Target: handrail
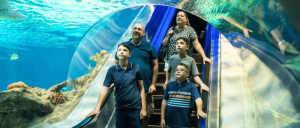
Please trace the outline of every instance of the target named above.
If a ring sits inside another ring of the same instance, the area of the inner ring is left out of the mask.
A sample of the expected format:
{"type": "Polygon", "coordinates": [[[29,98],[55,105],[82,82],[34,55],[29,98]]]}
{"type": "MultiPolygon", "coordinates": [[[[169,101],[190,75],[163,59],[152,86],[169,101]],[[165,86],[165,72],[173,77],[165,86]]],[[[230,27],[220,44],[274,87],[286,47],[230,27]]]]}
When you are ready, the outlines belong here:
{"type": "MultiPolygon", "coordinates": [[[[93,120],[95,116],[95,115],[88,117],[83,120],[79,123],[73,127],[71,128],[80,128],[84,127],[93,120]]],[[[100,111],[101,109],[100,114],[103,110],[103,108],[106,103],[111,96],[114,89],[109,89],[106,96],[105,97],[104,101],[100,107],[100,111]]],[[[96,120],[98,119],[96,118],[94,119],[96,120]]]]}
{"type": "MultiPolygon", "coordinates": [[[[219,43],[219,31],[211,25],[208,22],[207,26],[207,30],[206,43],[209,43],[211,46],[210,56],[212,61],[209,67],[209,81],[210,93],[207,98],[207,116],[208,114],[205,124],[205,128],[218,128],[219,126],[219,96],[220,92],[219,87],[219,72],[220,74],[219,68],[219,64],[220,56],[219,52],[220,47],[219,43]]],[[[198,124],[198,128],[203,128],[199,125],[198,124]]],[[[197,123],[200,124],[200,122],[197,123]]]]}

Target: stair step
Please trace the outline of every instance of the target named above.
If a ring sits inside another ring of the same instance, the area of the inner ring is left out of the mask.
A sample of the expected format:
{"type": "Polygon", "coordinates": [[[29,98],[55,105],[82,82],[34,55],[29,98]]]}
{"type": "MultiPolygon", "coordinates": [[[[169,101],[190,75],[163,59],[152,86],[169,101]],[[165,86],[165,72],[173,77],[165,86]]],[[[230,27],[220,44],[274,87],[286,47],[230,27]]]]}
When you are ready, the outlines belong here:
{"type": "Polygon", "coordinates": [[[152,95],[154,99],[162,99],[163,97],[163,95],[152,95]]]}
{"type": "Polygon", "coordinates": [[[148,125],[148,128],[161,128],[161,126],[159,125],[148,125]]]}

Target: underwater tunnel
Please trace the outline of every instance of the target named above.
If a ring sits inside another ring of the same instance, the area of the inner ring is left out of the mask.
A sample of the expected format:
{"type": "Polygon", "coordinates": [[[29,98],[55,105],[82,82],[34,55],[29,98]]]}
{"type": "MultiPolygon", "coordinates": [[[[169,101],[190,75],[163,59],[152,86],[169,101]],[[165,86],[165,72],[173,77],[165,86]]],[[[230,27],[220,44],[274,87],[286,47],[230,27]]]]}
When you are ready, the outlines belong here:
{"type": "MultiPolygon", "coordinates": [[[[0,127],[45,127],[50,128],[91,127],[115,128],[115,102],[114,89],[110,89],[101,108],[98,118],[85,117],[89,112],[95,109],[98,99],[107,71],[113,64],[118,44],[128,40],[132,37],[131,30],[136,23],[142,24],[145,28],[144,40],[153,44],[158,54],[169,28],[176,25],[176,15],[181,10],[188,12],[189,22],[195,30],[199,41],[211,63],[203,63],[203,57],[194,49],[192,57],[194,58],[202,80],[210,89],[209,93],[203,91],[201,95],[203,102],[202,110],[207,114],[207,119],[197,119],[197,108],[193,108],[190,124],[191,127],[203,128],[234,127],[286,127],[295,128],[300,127],[300,88],[299,83],[300,79],[299,50],[298,46],[300,35],[296,25],[290,20],[292,16],[289,12],[287,5],[276,0],[232,1],[156,1],[148,0],[138,1],[124,0],[120,1],[106,0],[85,1],[81,0],[67,1],[62,3],[41,1],[19,1],[11,0],[10,3],[13,8],[18,8],[28,19],[16,20],[8,20],[4,18],[5,13],[0,12],[1,33],[0,48],[3,53],[0,57],[1,79],[2,85],[0,95],[0,127]],[[31,14],[26,9],[46,10],[50,8],[54,9],[55,15],[36,13],[31,14]],[[23,5],[25,10],[20,10],[23,5]]],[[[159,69],[156,84],[156,91],[153,95],[154,99],[154,111],[150,118],[148,128],[160,127],[160,120],[162,96],[164,93],[163,84],[165,80],[164,61],[159,59],[159,69]]],[[[196,84],[199,91],[201,87],[196,84]]]]}

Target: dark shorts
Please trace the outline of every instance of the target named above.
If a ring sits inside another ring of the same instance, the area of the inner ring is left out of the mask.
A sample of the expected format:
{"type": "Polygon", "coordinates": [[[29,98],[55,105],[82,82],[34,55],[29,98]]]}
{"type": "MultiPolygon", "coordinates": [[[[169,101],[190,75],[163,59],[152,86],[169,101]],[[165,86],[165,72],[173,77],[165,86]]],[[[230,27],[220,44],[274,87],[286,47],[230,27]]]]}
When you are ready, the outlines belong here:
{"type": "Polygon", "coordinates": [[[140,120],[140,111],[142,110],[138,110],[134,109],[136,110],[116,110],[115,113],[116,124],[116,128],[142,128],[142,120],[140,120]]]}

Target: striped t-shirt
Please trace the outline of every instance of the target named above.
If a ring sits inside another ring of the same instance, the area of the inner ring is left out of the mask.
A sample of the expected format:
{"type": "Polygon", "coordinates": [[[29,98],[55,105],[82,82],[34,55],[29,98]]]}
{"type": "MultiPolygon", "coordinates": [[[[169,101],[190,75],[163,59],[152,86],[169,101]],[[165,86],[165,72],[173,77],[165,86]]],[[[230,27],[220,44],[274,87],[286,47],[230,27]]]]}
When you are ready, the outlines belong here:
{"type": "Polygon", "coordinates": [[[192,83],[186,81],[181,84],[179,84],[176,79],[175,81],[169,82],[165,90],[163,98],[164,100],[168,100],[166,110],[165,119],[166,125],[167,125],[175,127],[190,127],[190,122],[192,111],[193,106],[194,108],[194,103],[196,99],[201,98],[196,86],[192,83]]]}

